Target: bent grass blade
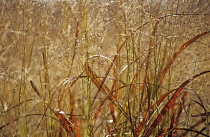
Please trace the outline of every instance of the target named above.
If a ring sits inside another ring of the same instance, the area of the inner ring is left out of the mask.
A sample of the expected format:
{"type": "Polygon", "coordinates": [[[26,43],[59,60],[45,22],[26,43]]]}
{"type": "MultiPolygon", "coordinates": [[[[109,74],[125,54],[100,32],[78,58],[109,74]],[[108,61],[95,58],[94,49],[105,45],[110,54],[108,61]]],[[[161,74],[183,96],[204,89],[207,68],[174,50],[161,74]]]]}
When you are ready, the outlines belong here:
{"type": "Polygon", "coordinates": [[[155,129],[156,127],[161,121],[165,115],[168,110],[169,112],[169,109],[173,107],[173,105],[181,92],[186,85],[190,82],[197,77],[210,72],[210,71],[203,71],[205,72],[201,72],[200,74],[195,75],[191,78],[190,78],[181,84],[177,89],[173,95],[164,107],[160,112],[159,114],[153,122],[149,129],[146,131],[145,132],[144,137],[149,137],[155,129]]]}
{"type": "Polygon", "coordinates": [[[99,78],[93,71],[90,67],[87,62],[85,62],[84,66],[85,68],[85,72],[86,70],[87,75],[99,90],[100,91],[104,94],[107,98],[108,99],[112,102],[113,102],[116,107],[119,108],[119,109],[124,115],[127,119],[129,119],[125,111],[120,104],[116,102],[116,97],[113,95],[112,94],[111,90],[104,84],[103,83],[99,78]]]}
{"type": "Polygon", "coordinates": [[[209,31],[207,31],[197,35],[182,45],[173,55],[170,59],[168,63],[166,64],[165,68],[161,71],[159,75],[160,77],[160,84],[158,85],[161,85],[164,79],[166,74],[170,67],[173,63],[179,54],[190,45],[198,39],[207,34],[210,33],[210,29],[209,31]]]}
{"type": "Polygon", "coordinates": [[[69,136],[75,136],[74,133],[75,135],[73,128],[73,124],[68,120],[64,117],[62,113],[59,112],[61,111],[53,110],[47,102],[47,101],[44,100],[41,94],[37,88],[36,87],[34,83],[30,80],[30,83],[33,89],[37,94],[44,102],[50,109],[59,119],[59,121],[62,126],[65,130],[69,136]]]}

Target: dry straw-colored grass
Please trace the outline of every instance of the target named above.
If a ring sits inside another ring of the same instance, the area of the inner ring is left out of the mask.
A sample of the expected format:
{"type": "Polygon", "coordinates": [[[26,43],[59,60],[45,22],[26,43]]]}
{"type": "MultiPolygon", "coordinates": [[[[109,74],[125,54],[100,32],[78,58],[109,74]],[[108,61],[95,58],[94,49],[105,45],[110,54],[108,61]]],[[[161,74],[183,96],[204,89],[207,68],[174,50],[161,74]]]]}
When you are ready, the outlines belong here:
{"type": "Polygon", "coordinates": [[[210,63],[209,27],[210,15],[209,2],[204,0],[188,0],[182,1],[170,0],[105,0],[89,0],[55,1],[51,2],[43,1],[4,0],[0,1],[0,31],[0,73],[0,136],[74,136],[78,137],[95,136],[116,136],[120,137],[129,136],[142,136],[146,137],[153,136],[210,136],[209,129],[209,102],[208,98],[210,85],[209,81],[210,63]]]}

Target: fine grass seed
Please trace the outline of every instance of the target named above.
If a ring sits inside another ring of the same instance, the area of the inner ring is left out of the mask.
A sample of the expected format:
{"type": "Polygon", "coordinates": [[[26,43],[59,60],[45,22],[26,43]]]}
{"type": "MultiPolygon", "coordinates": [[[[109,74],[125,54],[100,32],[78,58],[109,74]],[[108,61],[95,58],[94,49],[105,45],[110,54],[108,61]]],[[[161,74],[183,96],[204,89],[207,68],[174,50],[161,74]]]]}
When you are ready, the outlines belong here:
{"type": "Polygon", "coordinates": [[[19,137],[28,136],[36,137],[40,136],[53,137],[59,136],[92,137],[139,137],[162,136],[176,137],[187,136],[210,136],[209,121],[210,111],[209,107],[210,71],[210,15],[209,2],[200,0],[187,0],[183,1],[171,0],[87,0],[68,0],[64,1],[56,0],[37,0],[33,1],[15,0],[1,0],[0,5],[0,86],[0,136],[6,137],[11,136],[19,137]]]}

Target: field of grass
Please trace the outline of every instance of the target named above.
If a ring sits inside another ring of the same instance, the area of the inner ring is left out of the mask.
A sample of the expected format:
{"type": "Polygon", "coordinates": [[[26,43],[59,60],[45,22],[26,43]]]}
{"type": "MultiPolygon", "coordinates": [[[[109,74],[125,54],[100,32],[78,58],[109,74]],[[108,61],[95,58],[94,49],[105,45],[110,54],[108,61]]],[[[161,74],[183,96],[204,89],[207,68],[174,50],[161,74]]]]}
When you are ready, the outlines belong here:
{"type": "Polygon", "coordinates": [[[0,123],[0,136],[7,137],[37,137],[41,136],[48,137],[66,136],[79,137],[147,137],[158,136],[178,137],[185,136],[192,137],[210,136],[210,99],[210,64],[210,9],[208,0],[85,0],[53,1],[1,0],[0,5],[0,123]]]}

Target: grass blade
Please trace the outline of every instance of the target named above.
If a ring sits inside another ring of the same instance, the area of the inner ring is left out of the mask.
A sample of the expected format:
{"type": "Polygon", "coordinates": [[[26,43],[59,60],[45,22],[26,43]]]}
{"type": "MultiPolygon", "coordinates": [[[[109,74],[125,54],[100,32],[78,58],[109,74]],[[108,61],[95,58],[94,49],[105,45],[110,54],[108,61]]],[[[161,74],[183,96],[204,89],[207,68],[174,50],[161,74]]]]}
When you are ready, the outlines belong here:
{"type": "Polygon", "coordinates": [[[185,86],[191,81],[197,77],[210,72],[210,71],[205,71],[201,73],[196,75],[191,78],[190,78],[181,84],[178,89],[177,89],[173,95],[161,111],[160,113],[153,122],[149,129],[145,132],[144,137],[149,137],[152,133],[156,127],[161,121],[165,115],[167,111],[169,111],[170,108],[174,106],[173,105],[175,101],[185,86]]]}
{"type": "Polygon", "coordinates": [[[170,59],[168,63],[166,64],[165,68],[161,71],[159,75],[160,77],[160,81],[159,85],[161,85],[163,81],[163,78],[164,80],[166,74],[170,67],[173,63],[179,54],[190,45],[198,39],[207,34],[210,33],[210,31],[205,31],[207,32],[204,32],[200,34],[199,34],[188,41],[181,46],[173,55],[170,59]]]}
{"type": "Polygon", "coordinates": [[[59,119],[59,121],[62,126],[65,130],[69,136],[75,136],[74,133],[73,126],[72,128],[73,124],[64,117],[60,110],[53,110],[49,105],[43,98],[41,94],[36,87],[32,81],[30,80],[31,85],[33,89],[44,102],[50,109],[59,119]]]}
{"type": "Polygon", "coordinates": [[[114,96],[113,95],[110,89],[104,84],[103,83],[99,78],[92,70],[88,64],[89,63],[85,62],[85,70],[88,76],[99,90],[112,102],[113,102],[115,106],[119,108],[122,113],[127,117],[125,118],[128,118],[126,113],[119,103],[116,102],[116,97],[114,96]]]}

